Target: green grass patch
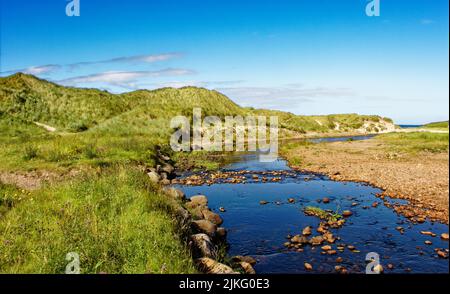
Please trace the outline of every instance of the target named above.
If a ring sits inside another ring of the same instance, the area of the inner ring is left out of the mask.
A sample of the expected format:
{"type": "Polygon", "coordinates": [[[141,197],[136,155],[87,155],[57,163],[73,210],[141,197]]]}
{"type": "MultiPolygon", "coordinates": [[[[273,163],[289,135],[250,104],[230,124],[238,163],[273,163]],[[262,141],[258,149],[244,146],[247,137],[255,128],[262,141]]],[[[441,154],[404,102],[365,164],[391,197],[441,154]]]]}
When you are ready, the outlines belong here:
{"type": "Polygon", "coordinates": [[[339,220],[342,219],[342,215],[337,212],[332,212],[334,213],[328,212],[318,207],[308,206],[304,208],[304,213],[311,216],[315,216],[320,218],[320,219],[328,221],[332,221],[334,222],[339,220]]]}
{"type": "MultiPolygon", "coordinates": [[[[195,273],[190,255],[180,240],[174,219],[171,215],[172,205],[165,197],[154,191],[142,173],[131,169],[118,167],[104,172],[98,176],[91,175],[57,186],[48,187],[33,193],[10,210],[0,222],[0,273],[64,273],[67,262],[65,258],[67,253],[76,252],[80,255],[81,273],[195,273]]],[[[10,201],[7,195],[14,193],[9,188],[1,185],[2,199],[2,206],[10,206],[15,200],[10,201]]]]}
{"type": "Polygon", "coordinates": [[[396,133],[384,134],[376,137],[376,140],[379,140],[387,144],[388,151],[403,152],[415,153],[422,152],[432,152],[430,153],[448,152],[449,144],[449,134],[447,133],[412,132],[414,133],[396,133]]]}

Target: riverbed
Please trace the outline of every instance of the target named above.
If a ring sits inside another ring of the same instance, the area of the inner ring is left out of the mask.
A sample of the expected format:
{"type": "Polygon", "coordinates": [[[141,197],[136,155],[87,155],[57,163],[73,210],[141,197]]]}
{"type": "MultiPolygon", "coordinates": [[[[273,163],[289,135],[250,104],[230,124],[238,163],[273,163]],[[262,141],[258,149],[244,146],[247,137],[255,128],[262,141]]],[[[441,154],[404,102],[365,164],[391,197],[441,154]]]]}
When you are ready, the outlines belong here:
{"type": "MultiPolygon", "coordinates": [[[[260,163],[256,153],[236,155],[232,163],[222,168],[221,172],[234,176],[239,175],[241,181],[233,184],[226,178],[207,184],[195,186],[177,185],[189,197],[199,194],[207,195],[211,209],[220,214],[224,221],[223,225],[228,231],[229,255],[250,255],[258,261],[254,267],[257,273],[335,273],[337,266],[351,273],[366,273],[366,254],[377,253],[385,273],[449,273],[449,260],[438,256],[437,250],[448,254],[448,241],[441,240],[440,235],[448,232],[448,225],[426,221],[420,224],[413,223],[404,217],[395,213],[392,208],[388,207],[375,195],[383,191],[366,184],[350,182],[336,182],[323,175],[295,171],[290,168],[285,160],[281,158],[271,163],[260,163]],[[305,246],[294,248],[286,247],[287,238],[301,233],[304,228],[310,225],[313,229],[313,235],[320,235],[315,231],[322,220],[314,216],[308,216],[303,212],[307,206],[320,208],[331,213],[341,213],[348,210],[353,213],[340,228],[330,229],[337,240],[331,244],[325,243],[320,246],[305,246]],[[324,245],[329,245],[334,253],[320,249],[324,245]],[[313,269],[305,269],[304,263],[310,264],[313,269]],[[421,232],[433,233],[425,235],[421,232]]],[[[319,139],[314,142],[354,140],[364,140],[370,137],[332,138],[319,139]]],[[[385,203],[403,205],[406,201],[386,198],[385,203]]],[[[199,173],[203,177],[208,177],[208,173],[199,173]]]]}

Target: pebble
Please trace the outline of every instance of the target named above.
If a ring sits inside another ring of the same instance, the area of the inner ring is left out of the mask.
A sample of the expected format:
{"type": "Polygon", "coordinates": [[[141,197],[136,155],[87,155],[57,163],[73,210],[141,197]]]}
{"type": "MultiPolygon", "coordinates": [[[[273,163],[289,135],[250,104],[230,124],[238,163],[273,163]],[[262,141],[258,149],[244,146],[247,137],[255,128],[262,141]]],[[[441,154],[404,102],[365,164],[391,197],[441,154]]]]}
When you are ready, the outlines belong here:
{"type": "Polygon", "coordinates": [[[307,236],[311,235],[312,233],[312,227],[310,226],[308,226],[304,228],[302,232],[302,235],[307,236]]]}
{"type": "Polygon", "coordinates": [[[309,271],[313,270],[313,268],[311,264],[305,262],[304,265],[305,269],[309,271]]]}
{"type": "Polygon", "coordinates": [[[353,215],[353,213],[351,211],[347,210],[345,211],[344,211],[342,215],[345,217],[349,217],[353,215]]]}
{"type": "Polygon", "coordinates": [[[446,252],[439,250],[438,249],[437,254],[440,258],[446,259],[448,258],[448,254],[446,252]]]}

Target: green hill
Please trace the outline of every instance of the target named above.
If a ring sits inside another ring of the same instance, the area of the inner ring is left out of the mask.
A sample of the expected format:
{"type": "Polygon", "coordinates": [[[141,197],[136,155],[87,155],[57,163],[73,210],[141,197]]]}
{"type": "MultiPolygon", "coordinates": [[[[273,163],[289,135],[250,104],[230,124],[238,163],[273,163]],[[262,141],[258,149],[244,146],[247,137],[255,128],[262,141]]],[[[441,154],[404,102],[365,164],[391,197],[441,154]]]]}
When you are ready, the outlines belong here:
{"type": "Polygon", "coordinates": [[[427,124],[423,126],[424,128],[435,129],[448,129],[449,127],[449,123],[448,121],[445,121],[441,122],[435,122],[427,124]]]}
{"type": "MultiPolygon", "coordinates": [[[[164,88],[151,91],[142,90],[121,94],[114,94],[96,89],[84,89],[61,86],[26,74],[19,73],[8,77],[0,78],[0,114],[6,115],[26,121],[43,123],[55,127],[60,130],[73,131],[83,131],[93,128],[101,130],[105,125],[110,132],[115,130],[114,123],[121,124],[118,128],[140,126],[145,120],[147,125],[156,119],[155,125],[160,125],[158,120],[166,120],[176,115],[182,115],[191,116],[193,107],[201,107],[203,115],[216,115],[220,117],[242,115],[275,115],[279,116],[281,127],[290,130],[302,133],[309,132],[350,131],[363,127],[366,122],[379,123],[383,118],[376,116],[366,116],[354,114],[321,116],[300,116],[285,112],[242,108],[225,96],[218,92],[196,87],[187,87],[179,89],[169,88],[164,88]]],[[[392,123],[387,119],[383,119],[387,122],[392,123]]]]}

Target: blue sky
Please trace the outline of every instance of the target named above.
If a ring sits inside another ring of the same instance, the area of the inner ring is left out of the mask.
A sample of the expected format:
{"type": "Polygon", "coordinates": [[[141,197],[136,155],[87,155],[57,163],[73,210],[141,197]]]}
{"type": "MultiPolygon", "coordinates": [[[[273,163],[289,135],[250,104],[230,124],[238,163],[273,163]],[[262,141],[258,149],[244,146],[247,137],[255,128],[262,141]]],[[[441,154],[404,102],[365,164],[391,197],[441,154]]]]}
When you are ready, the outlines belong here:
{"type": "Polygon", "coordinates": [[[381,0],[381,17],[368,17],[365,13],[366,0],[291,0],[266,1],[208,0],[129,0],[125,1],[81,0],[81,17],[69,17],[64,13],[68,0],[41,0],[31,1],[1,0],[1,44],[0,71],[3,76],[19,71],[27,72],[64,85],[102,88],[117,93],[141,88],[152,89],[167,86],[193,85],[219,90],[241,105],[285,110],[300,114],[319,114],[342,113],[377,114],[393,118],[397,123],[421,123],[448,119],[449,93],[449,35],[448,0],[381,0]]]}

